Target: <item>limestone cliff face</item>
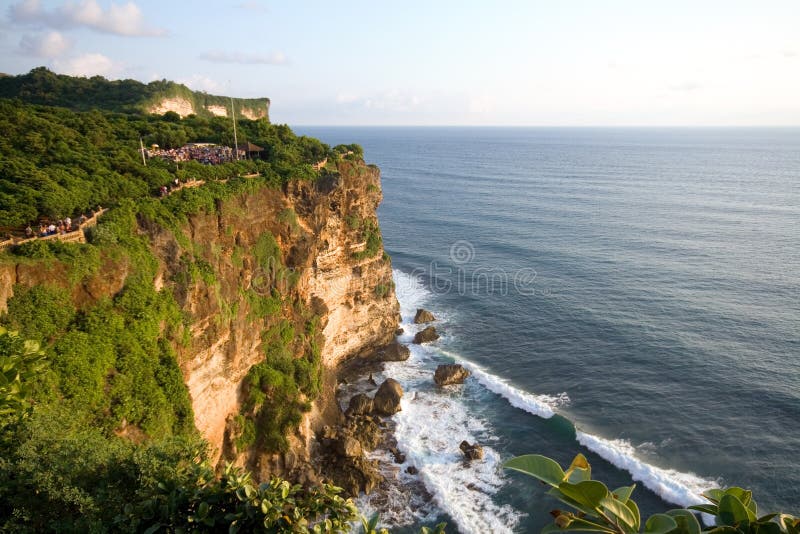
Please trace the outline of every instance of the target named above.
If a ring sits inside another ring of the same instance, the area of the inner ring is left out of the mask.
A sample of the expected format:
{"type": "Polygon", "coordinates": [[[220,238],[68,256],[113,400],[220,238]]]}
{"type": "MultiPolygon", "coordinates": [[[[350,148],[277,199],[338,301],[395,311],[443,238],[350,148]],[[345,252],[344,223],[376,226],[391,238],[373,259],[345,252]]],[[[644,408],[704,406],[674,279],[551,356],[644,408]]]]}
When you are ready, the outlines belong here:
{"type": "MultiPolygon", "coordinates": [[[[281,190],[262,186],[217,203],[214,210],[191,216],[179,234],[142,220],[138,231],[147,236],[160,266],[153,282],[157,289],[171,291],[185,315],[190,335],[187,343],[175,347],[193,406],[196,426],[215,451],[213,459],[234,461],[252,468],[260,478],[272,473],[287,474],[309,458],[313,431],[319,428],[326,413],[334,413],[335,367],[347,359],[391,341],[398,322],[399,308],[394,291],[390,261],[374,238],[377,230],[376,209],[381,199],[379,170],[362,162],[343,161],[338,172],[313,181],[292,181],[281,190]],[[252,366],[265,360],[264,333],[278,322],[292,325],[297,333],[288,345],[295,358],[307,353],[311,342],[316,343],[324,368],[322,394],[290,440],[292,451],[283,455],[265,454],[254,447],[236,448],[236,416],[241,412],[243,380],[252,366]],[[257,250],[266,235],[276,244],[284,282],[278,283],[266,272],[257,250]],[[252,295],[278,298],[279,309],[265,313],[256,311],[252,295]],[[206,265],[212,274],[186,283],[187,262],[206,265]],[[311,321],[317,326],[308,334],[311,321]]],[[[112,296],[123,288],[129,267],[125,260],[106,260],[98,273],[72,289],[76,306],[90,304],[105,296],[112,296]]],[[[0,309],[5,309],[15,284],[32,285],[58,280],[64,265],[0,265],[0,309]]]]}
{"type": "MultiPolygon", "coordinates": [[[[301,330],[305,317],[318,315],[321,329],[321,354],[323,364],[329,371],[348,358],[392,340],[399,310],[393,287],[390,261],[381,247],[372,255],[357,254],[365,248],[363,227],[377,222],[375,211],[381,199],[378,168],[346,161],[340,165],[340,173],[313,182],[299,181],[289,183],[283,191],[266,188],[219,204],[216,213],[192,216],[186,231],[195,248],[216,272],[216,285],[197,284],[176,295],[184,310],[191,315],[191,346],[180,350],[181,366],[193,403],[197,427],[216,450],[216,457],[243,463],[265,476],[269,472],[290,470],[293,466],[256,450],[237,451],[231,440],[236,431],[232,422],[241,409],[242,381],[251,367],[265,358],[261,345],[264,330],[277,319],[290,320],[301,330]],[[283,305],[277,317],[264,321],[253,319],[251,305],[242,293],[262,288],[263,276],[253,251],[264,231],[274,236],[280,248],[281,260],[295,280],[291,287],[282,287],[283,305]]],[[[151,238],[162,266],[156,283],[172,280],[181,263],[181,249],[171,232],[150,228],[151,238]]],[[[294,437],[292,458],[308,459],[312,429],[332,398],[333,383],[328,380],[317,404],[294,437]]],[[[305,349],[299,341],[293,348],[298,356],[305,349]]]]}
{"type": "MultiPolygon", "coordinates": [[[[230,104],[221,97],[214,97],[214,103],[200,97],[192,98],[181,96],[165,96],[147,108],[147,113],[162,114],[171,111],[183,117],[193,114],[201,115],[206,114],[225,117],[230,116],[230,104]]],[[[269,117],[269,99],[234,99],[237,117],[241,116],[251,120],[255,120],[269,117]]],[[[194,97],[196,94],[191,93],[194,97]]]]}

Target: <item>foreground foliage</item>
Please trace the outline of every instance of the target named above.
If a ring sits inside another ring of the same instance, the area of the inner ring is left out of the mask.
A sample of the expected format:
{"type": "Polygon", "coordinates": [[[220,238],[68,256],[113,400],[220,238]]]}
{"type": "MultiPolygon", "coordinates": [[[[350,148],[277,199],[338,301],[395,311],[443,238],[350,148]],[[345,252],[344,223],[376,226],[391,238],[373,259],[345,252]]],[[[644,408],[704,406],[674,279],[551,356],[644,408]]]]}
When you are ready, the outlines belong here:
{"type": "Polygon", "coordinates": [[[612,492],[601,482],[591,479],[591,468],[584,455],[578,454],[565,472],[555,460],[539,455],[525,455],[508,460],[503,466],[531,476],[550,486],[548,494],[575,510],[574,512],[558,510],[551,512],[555,517],[554,523],[545,527],[541,532],[551,534],[558,531],[576,531],[615,534],[630,534],[642,531],[651,534],[699,534],[704,531],[713,534],[800,534],[800,520],[787,514],[774,514],[758,515],[758,508],[751,491],[736,487],[710,490],[703,494],[710,504],[691,506],[687,509],[676,509],[653,515],[642,523],[638,507],[630,497],[636,485],[621,487],[612,492]],[[706,513],[714,516],[714,525],[703,529],[693,511],[706,513]]]}

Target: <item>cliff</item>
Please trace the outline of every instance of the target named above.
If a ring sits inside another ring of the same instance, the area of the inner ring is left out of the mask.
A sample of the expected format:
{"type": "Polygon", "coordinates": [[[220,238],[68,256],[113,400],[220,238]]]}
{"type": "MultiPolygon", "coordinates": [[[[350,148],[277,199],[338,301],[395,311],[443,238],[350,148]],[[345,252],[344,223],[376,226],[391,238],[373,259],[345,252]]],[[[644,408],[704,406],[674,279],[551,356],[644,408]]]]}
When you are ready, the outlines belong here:
{"type": "MultiPolygon", "coordinates": [[[[230,97],[213,95],[189,89],[185,85],[165,80],[154,81],[146,84],[133,80],[108,80],[99,76],[88,78],[71,77],[54,73],[42,66],[22,75],[0,77],[0,98],[17,98],[29,103],[63,107],[80,111],[95,109],[132,113],[150,113],[163,114],[169,111],[178,113],[182,118],[192,114],[204,117],[229,116],[231,101],[230,97]]],[[[266,98],[243,99],[233,98],[237,118],[258,119],[269,119],[270,100],[266,98]]]]}
{"type": "MultiPolygon", "coordinates": [[[[290,180],[279,188],[245,179],[235,194],[225,196],[174,224],[165,224],[151,213],[136,213],[133,239],[146,243],[147,251],[124,254],[103,242],[123,242],[123,238],[106,239],[107,229],[119,223],[112,213],[82,249],[99,256],[94,265],[75,275],[73,266],[61,259],[6,261],[0,264],[0,309],[6,310],[17,292],[40,286],[53,286],[67,291],[77,311],[86,314],[109,298],[118,303],[132,285],[137,257],[143,254],[156,260],[144,279],[149,291],[176,303],[183,321],[170,328],[161,318],[159,340],[169,342],[190,397],[195,426],[212,447],[212,461],[232,461],[255,470],[260,479],[272,474],[297,475],[309,469],[315,430],[339,416],[333,396],[335,369],[341,362],[391,340],[398,321],[398,305],[394,292],[389,258],[383,253],[375,211],[381,199],[379,170],[360,161],[339,161],[337,172],[328,172],[316,180],[290,180]],[[280,413],[285,440],[271,433],[280,413]],[[281,383],[259,380],[259,376],[273,377],[281,383]]],[[[114,432],[135,439],[153,438],[154,431],[130,419],[123,418],[114,432]]],[[[148,210],[170,210],[154,198],[148,210]]],[[[188,195],[200,195],[203,191],[184,191],[188,195]]]]}

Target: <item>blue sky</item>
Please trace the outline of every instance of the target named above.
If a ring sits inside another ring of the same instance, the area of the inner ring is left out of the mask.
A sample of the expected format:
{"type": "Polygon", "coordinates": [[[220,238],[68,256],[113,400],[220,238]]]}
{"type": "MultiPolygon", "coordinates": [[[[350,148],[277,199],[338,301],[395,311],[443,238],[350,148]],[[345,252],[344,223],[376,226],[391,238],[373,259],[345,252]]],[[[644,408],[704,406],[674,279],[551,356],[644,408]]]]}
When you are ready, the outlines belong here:
{"type": "Polygon", "coordinates": [[[142,80],[172,79],[206,92],[244,97],[270,96],[272,121],[291,124],[392,125],[800,125],[800,1],[520,1],[413,1],[396,2],[231,0],[195,1],[16,0],[0,2],[0,71],[18,75],[40,65],[68,74],[142,80]]]}

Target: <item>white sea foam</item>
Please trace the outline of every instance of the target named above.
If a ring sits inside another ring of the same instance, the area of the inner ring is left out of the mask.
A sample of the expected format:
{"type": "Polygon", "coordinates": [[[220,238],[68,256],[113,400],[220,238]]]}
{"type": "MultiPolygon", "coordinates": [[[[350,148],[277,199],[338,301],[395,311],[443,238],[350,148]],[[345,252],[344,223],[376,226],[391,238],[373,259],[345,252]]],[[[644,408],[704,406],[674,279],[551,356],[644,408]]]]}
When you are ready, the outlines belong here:
{"type": "Polygon", "coordinates": [[[485,443],[491,441],[490,430],[484,422],[470,414],[457,397],[432,392],[418,392],[415,396],[401,400],[402,411],[395,415],[397,446],[407,454],[407,463],[418,469],[420,479],[431,494],[437,506],[451,516],[461,532],[512,532],[522,515],[510,506],[496,504],[492,497],[505,483],[500,467],[502,460],[497,452],[485,443]],[[458,446],[462,440],[482,443],[484,447],[484,460],[465,462],[458,446]]]}
{"type": "Polygon", "coordinates": [[[718,485],[716,481],[703,478],[691,473],[685,473],[672,469],[667,469],[654,466],[641,460],[637,457],[635,448],[628,442],[624,440],[611,440],[599,437],[580,431],[576,431],[576,438],[579,443],[615,466],[630,473],[635,481],[638,481],[666,501],[684,507],[706,501],[699,494],[718,485]]]}
{"type": "Polygon", "coordinates": [[[545,419],[551,418],[556,412],[557,407],[569,403],[569,396],[564,392],[557,395],[549,395],[533,394],[522,390],[514,386],[507,380],[491,373],[481,366],[465,359],[456,354],[446,351],[440,351],[450,357],[468,369],[481,385],[490,391],[503,397],[513,406],[527,412],[545,419]]]}
{"type": "MultiPolygon", "coordinates": [[[[407,362],[387,363],[385,374],[401,382],[404,388],[414,392],[402,400],[403,411],[394,416],[398,446],[407,456],[407,463],[418,469],[420,479],[431,494],[437,506],[449,514],[463,532],[505,532],[517,525],[523,514],[506,505],[498,505],[491,498],[503,484],[500,456],[493,448],[485,446],[485,461],[465,465],[457,445],[463,440],[485,444],[496,438],[484,422],[468,412],[458,393],[424,389],[431,379],[432,368],[445,357],[464,365],[484,388],[506,399],[512,406],[545,419],[553,417],[559,407],[570,402],[567,394],[543,395],[526,392],[480,365],[433,345],[410,345],[411,355],[407,362]]],[[[576,430],[576,438],[579,443],[615,466],[630,473],[632,477],[667,501],[682,506],[703,502],[700,493],[718,485],[713,481],[696,475],[658,467],[641,460],[631,444],[623,440],[610,440],[576,430]]],[[[422,326],[413,324],[414,311],[418,308],[429,303],[433,294],[425,288],[420,278],[396,271],[394,275],[405,333],[398,340],[408,343],[422,326]]],[[[447,315],[441,310],[433,310],[438,315],[447,315]]]]}

